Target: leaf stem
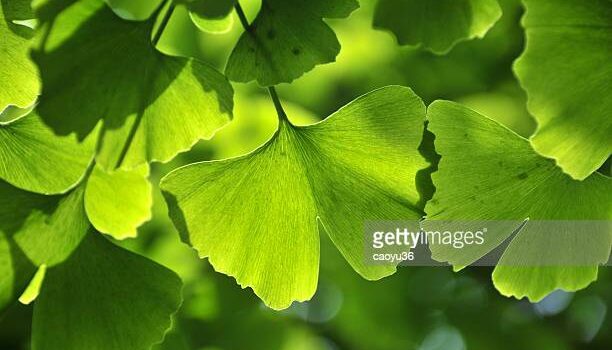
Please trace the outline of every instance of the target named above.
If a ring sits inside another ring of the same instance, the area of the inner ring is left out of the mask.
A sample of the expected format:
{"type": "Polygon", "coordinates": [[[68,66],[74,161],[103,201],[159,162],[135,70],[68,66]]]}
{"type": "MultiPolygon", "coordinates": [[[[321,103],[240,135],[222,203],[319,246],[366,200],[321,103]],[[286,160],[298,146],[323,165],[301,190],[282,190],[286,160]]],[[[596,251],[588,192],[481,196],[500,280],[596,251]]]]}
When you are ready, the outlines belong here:
{"type": "Polygon", "coordinates": [[[237,14],[242,25],[245,30],[246,31],[250,33],[251,31],[251,27],[243,10],[239,2],[240,1],[236,1],[234,7],[237,14]]]}
{"type": "MultiPolygon", "coordinates": [[[[279,120],[283,120],[290,123],[290,122],[283,108],[275,88],[274,86],[270,86],[267,88],[276,109],[279,120]]],[[[253,34],[252,29],[253,27],[249,24],[245,14],[239,2],[240,1],[236,1],[234,7],[242,25],[246,32],[253,34]]]]}
{"type": "Polygon", "coordinates": [[[280,120],[283,120],[289,122],[288,118],[283,108],[275,88],[274,86],[271,86],[267,88],[272,99],[277,112],[277,114],[280,120]]]}
{"type": "MultiPolygon", "coordinates": [[[[160,40],[163,33],[168,24],[173,13],[175,9],[175,5],[174,2],[171,2],[168,9],[165,13],[160,24],[157,29],[152,40],[152,44],[155,48],[156,47],[160,40]]],[[[160,8],[164,7],[168,0],[165,0],[162,4],[160,8]]]]}

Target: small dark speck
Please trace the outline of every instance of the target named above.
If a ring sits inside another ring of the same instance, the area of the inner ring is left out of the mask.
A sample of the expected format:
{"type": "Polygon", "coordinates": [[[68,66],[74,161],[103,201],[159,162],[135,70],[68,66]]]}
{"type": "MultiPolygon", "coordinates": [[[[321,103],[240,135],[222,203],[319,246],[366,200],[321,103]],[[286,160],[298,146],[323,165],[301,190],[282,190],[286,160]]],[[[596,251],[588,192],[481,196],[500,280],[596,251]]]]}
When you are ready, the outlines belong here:
{"type": "Polygon", "coordinates": [[[523,172],[517,175],[517,177],[518,179],[523,180],[527,178],[528,176],[529,175],[525,172],[523,172]]]}
{"type": "Polygon", "coordinates": [[[463,136],[466,138],[468,138],[468,134],[466,133],[465,132],[463,136]]]}
{"type": "Polygon", "coordinates": [[[274,30],[275,29],[270,29],[269,31],[268,29],[267,35],[268,39],[273,40],[274,38],[275,40],[276,34],[274,30]]]}
{"type": "Polygon", "coordinates": [[[249,47],[248,51],[249,49],[249,52],[254,53],[255,52],[255,48],[253,47],[249,47]]]}
{"type": "Polygon", "coordinates": [[[299,48],[293,48],[292,51],[293,55],[297,56],[300,55],[301,51],[299,48]]]}

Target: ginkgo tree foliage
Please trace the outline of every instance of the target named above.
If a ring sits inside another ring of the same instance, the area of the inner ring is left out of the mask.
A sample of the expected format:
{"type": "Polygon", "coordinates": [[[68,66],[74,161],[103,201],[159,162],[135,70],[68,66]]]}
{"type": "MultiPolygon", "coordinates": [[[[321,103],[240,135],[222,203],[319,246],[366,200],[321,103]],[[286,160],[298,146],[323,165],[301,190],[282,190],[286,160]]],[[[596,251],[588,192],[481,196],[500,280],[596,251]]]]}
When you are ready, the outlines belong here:
{"type": "MultiPolygon", "coordinates": [[[[168,162],[232,121],[234,90],[231,83],[254,83],[267,90],[280,122],[271,138],[250,153],[231,158],[189,164],[167,173],[159,185],[178,234],[219,272],[233,277],[242,288],[249,287],[271,309],[285,309],[294,302],[309,300],[317,290],[321,239],[327,235],[349,266],[366,280],[377,280],[396,272],[396,264],[370,264],[364,257],[364,225],[365,221],[420,220],[426,229],[448,220],[499,220],[486,245],[456,250],[430,245],[433,258],[462,270],[497,248],[504,251],[491,279],[501,294],[537,301],[557,289],[581,290],[597,278],[598,267],[608,261],[612,244],[612,184],[610,178],[596,171],[610,156],[610,49],[612,2],[605,0],[525,0],[525,49],[513,69],[529,98],[528,106],[538,123],[538,131],[527,140],[478,113],[451,101],[437,101],[427,106],[410,87],[386,86],[362,95],[319,122],[304,126],[294,123],[283,107],[274,85],[292,82],[318,66],[334,62],[342,48],[329,19],[345,19],[360,7],[357,0],[263,0],[253,22],[248,20],[238,0],[160,0],[148,2],[143,11],[132,12],[133,1],[113,0],[0,0],[0,283],[0,311],[17,302],[33,303],[32,349],[148,349],[163,340],[182,301],[181,280],[173,271],[122,247],[115,241],[137,237],[139,227],[152,218],[154,184],[149,179],[152,162],[168,162]],[[167,55],[157,46],[177,7],[184,7],[198,29],[212,34],[225,32],[238,21],[244,30],[229,53],[223,73],[200,59],[167,55]],[[569,230],[552,233],[541,221],[603,222],[588,232],[569,230]],[[579,265],[547,266],[546,260],[563,256],[588,258],[579,265]],[[435,136],[431,151],[423,152],[424,135],[435,136]],[[428,168],[430,192],[423,190],[421,181],[428,168]]],[[[372,27],[390,30],[401,44],[443,55],[461,42],[485,36],[502,14],[497,0],[436,1],[378,0],[372,27]]]]}

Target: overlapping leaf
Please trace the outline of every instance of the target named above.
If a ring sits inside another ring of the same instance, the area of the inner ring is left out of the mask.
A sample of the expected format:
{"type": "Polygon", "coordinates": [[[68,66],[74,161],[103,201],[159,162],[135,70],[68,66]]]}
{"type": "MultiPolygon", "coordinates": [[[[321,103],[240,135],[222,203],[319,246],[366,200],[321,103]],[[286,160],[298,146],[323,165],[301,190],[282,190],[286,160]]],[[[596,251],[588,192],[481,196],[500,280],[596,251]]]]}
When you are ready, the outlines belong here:
{"type": "Polygon", "coordinates": [[[268,86],[290,82],[312,69],[315,65],[327,63],[334,61],[340,50],[340,45],[332,29],[324,22],[322,18],[341,18],[346,17],[359,6],[355,0],[340,0],[336,1],[314,0],[285,1],[281,0],[263,0],[260,12],[248,31],[243,34],[230,56],[226,69],[226,73],[230,80],[241,82],[247,82],[255,80],[262,86],[268,86]]]}
{"type": "Polygon", "coordinates": [[[439,170],[431,176],[437,191],[426,207],[427,219],[424,224],[427,230],[442,229],[451,220],[462,222],[480,222],[489,224],[484,244],[456,249],[448,245],[430,245],[435,260],[449,262],[458,268],[471,264],[508,239],[524,220],[530,219],[511,240],[493,274],[493,281],[502,294],[528,298],[536,302],[555,289],[574,290],[583,288],[597,278],[597,266],[608,261],[612,244],[612,230],[609,223],[612,218],[612,203],[610,199],[612,180],[600,174],[594,174],[583,181],[573,180],[556,167],[552,161],[537,154],[526,140],[497,123],[460,105],[444,101],[436,101],[428,109],[429,128],[435,135],[436,152],[441,155],[439,170]],[[572,225],[571,223],[586,223],[592,221],[601,223],[593,226],[572,225]],[[554,221],[563,221],[562,226],[554,221]]]}
{"type": "Polygon", "coordinates": [[[421,46],[437,54],[444,54],[451,50],[454,45],[461,41],[478,37],[482,38],[503,14],[497,0],[441,0],[433,1],[411,0],[379,0],[377,5],[373,23],[374,27],[389,30],[395,35],[400,45],[406,45],[421,46]]]}
{"type": "Polygon", "coordinates": [[[75,132],[81,137],[89,134],[100,119],[104,119],[107,131],[98,162],[105,168],[113,169],[125,153],[125,167],[133,167],[148,161],[167,161],[179,152],[189,149],[198,139],[210,137],[216,130],[227,122],[232,108],[232,89],[226,79],[211,67],[199,61],[163,55],[154,48],[150,41],[155,16],[144,22],[132,22],[123,20],[114,14],[102,0],[46,0],[35,9],[43,22],[37,50],[32,54],[42,73],[43,92],[38,109],[43,120],[60,134],[75,132]],[[133,142],[125,145],[133,134],[133,142]]]}
{"type": "Polygon", "coordinates": [[[319,259],[318,220],[325,226],[325,230],[342,254],[355,270],[367,279],[378,279],[394,272],[394,266],[369,265],[364,260],[363,226],[365,220],[417,219],[422,215],[415,205],[420,199],[415,184],[415,173],[426,165],[417,149],[422,135],[425,109],[423,103],[411,90],[401,87],[387,87],[358,98],[322,122],[304,127],[296,127],[283,120],[274,136],[260,148],[247,155],[220,161],[197,163],[176,170],[163,179],[161,186],[169,206],[170,214],[184,241],[196,248],[202,257],[208,257],[216,270],[235,277],[239,284],[250,287],[272,308],[280,309],[289,306],[292,301],[309,299],[316,289],[319,259]]]}
{"type": "Polygon", "coordinates": [[[173,272],[147,259],[116,246],[97,233],[90,231],[70,258],[64,263],[48,270],[39,296],[35,303],[32,330],[32,349],[37,350],[93,349],[144,350],[161,341],[165,333],[171,327],[171,316],[179,308],[181,301],[181,281],[173,272]]]}
{"type": "Polygon", "coordinates": [[[30,40],[33,35],[33,29],[15,23],[14,21],[33,19],[33,15],[30,8],[30,0],[0,0],[0,11],[0,57],[0,112],[10,105],[14,105],[23,108],[29,106],[35,101],[40,89],[40,84],[36,68],[29,58],[28,52],[30,45],[30,40]]]}
{"type": "Polygon", "coordinates": [[[93,141],[90,137],[81,143],[73,136],[58,137],[42,122],[37,114],[33,112],[8,124],[0,124],[0,178],[20,188],[30,191],[47,194],[62,193],[77,184],[80,180],[93,157],[93,141]]]}
{"type": "Polygon", "coordinates": [[[98,231],[112,235],[115,239],[122,239],[130,237],[136,237],[138,227],[151,218],[152,196],[152,186],[148,180],[149,170],[147,165],[143,165],[131,171],[121,170],[109,172],[102,169],[98,166],[95,167],[87,183],[85,194],[85,207],[88,217],[92,224],[98,231]]]}
{"type": "Polygon", "coordinates": [[[525,0],[526,14],[522,23],[526,31],[526,45],[524,53],[516,62],[514,69],[528,96],[528,108],[538,121],[538,129],[531,139],[532,146],[542,155],[555,159],[560,167],[573,178],[584,179],[601,166],[612,153],[612,119],[609,114],[612,109],[611,80],[612,76],[612,2],[605,0],[581,1],[549,0],[525,0]]]}
{"type": "Polygon", "coordinates": [[[165,332],[170,326],[171,315],[178,309],[181,298],[181,282],[174,273],[148,260],[113,245],[92,229],[87,219],[83,202],[85,189],[83,184],[64,195],[46,196],[23,191],[0,180],[0,310],[13,303],[33,277],[37,266],[50,267],[44,277],[30,285],[22,301],[31,302],[42,291],[35,304],[33,339],[33,349],[106,349],[109,345],[114,349],[148,349],[153,344],[161,340],[165,332]],[[56,329],[68,329],[72,331],[58,333],[56,329]],[[121,335],[117,335],[116,329],[121,329],[121,335]]]}
{"type": "Polygon", "coordinates": [[[183,0],[174,2],[184,3],[189,11],[190,18],[193,22],[200,30],[211,33],[224,33],[230,30],[234,22],[234,17],[231,16],[234,4],[237,0],[183,0]]]}

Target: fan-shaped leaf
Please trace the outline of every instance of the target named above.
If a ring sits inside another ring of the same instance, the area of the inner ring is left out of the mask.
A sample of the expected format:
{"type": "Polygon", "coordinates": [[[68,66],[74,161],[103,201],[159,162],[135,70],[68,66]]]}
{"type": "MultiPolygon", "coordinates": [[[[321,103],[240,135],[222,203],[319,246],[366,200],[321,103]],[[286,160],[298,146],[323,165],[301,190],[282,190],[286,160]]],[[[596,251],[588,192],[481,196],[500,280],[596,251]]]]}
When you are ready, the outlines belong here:
{"type": "Polygon", "coordinates": [[[154,48],[150,41],[155,16],[145,22],[133,22],[122,20],[113,13],[102,0],[48,0],[36,9],[42,23],[39,48],[32,55],[42,72],[43,92],[38,109],[43,119],[58,133],[74,132],[84,138],[103,117],[107,131],[99,163],[106,168],[114,169],[122,154],[126,153],[126,166],[133,167],[148,161],[167,161],[179,152],[188,149],[200,138],[207,138],[228,121],[232,106],[232,89],[226,79],[212,68],[200,61],[163,55],[154,48]],[[134,123],[137,123],[134,141],[126,146],[134,123]]]}
{"type": "Polygon", "coordinates": [[[333,31],[323,20],[323,18],[341,18],[346,17],[359,6],[355,0],[340,0],[331,2],[324,0],[303,0],[295,1],[273,0],[264,0],[258,16],[247,31],[241,36],[228,61],[226,73],[230,80],[244,82],[255,80],[262,86],[267,86],[290,82],[314,68],[315,65],[327,63],[334,61],[340,50],[340,45],[333,31]]]}
{"type": "Polygon", "coordinates": [[[116,246],[95,232],[90,232],[70,258],[64,263],[48,270],[39,296],[35,303],[32,330],[32,349],[39,350],[92,349],[143,350],[148,349],[154,344],[162,341],[164,335],[171,325],[171,315],[177,311],[181,302],[181,281],[173,272],[143,257],[130,252],[116,246]]]}
{"type": "Polygon", "coordinates": [[[393,273],[395,268],[390,266],[370,265],[364,261],[364,220],[416,219],[422,215],[415,205],[420,199],[415,184],[415,173],[426,165],[417,149],[422,135],[425,109],[422,102],[411,90],[401,87],[387,87],[358,98],[322,122],[304,127],[296,127],[283,120],[274,136],[262,147],[245,156],[219,161],[196,163],[176,170],[163,179],[161,186],[169,206],[170,214],[184,241],[196,248],[202,257],[208,257],[218,271],[235,277],[242,286],[249,286],[270,306],[277,309],[286,308],[293,300],[308,300],[316,290],[319,258],[318,218],[336,246],[355,270],[367,279],[378,279],[393,273]]]}
{"type": "Polygon", "coordinates": [[[494,226],[488,228],[484,244],[456,249],[448,245],[430,245],[434,258],[440,261],[447,261],[459,268],[471,264],[508,239],[524,220],[530,219],[511,240],[493,274],[494,283],[502,294],[528,298],[536,302],[555,289],[576,290],[584,287],[597,278],[597,265],[607,262],[612,245],[612,230],[609,223],[612,218],[612,203],[609,196],[612,191],[612,180],[597,173],[583,181],[576,181],[563,174],[551,160],[542,157],[533,151],[528,141],[495,122],[461,105],[444,101],[436,101],[428,109],[429,128],[435,135],[436,152],[441,155],[438,171],[431,176],[437,191],[426,206],[427,218],[423,226],[428,230],[441,229],[439,223],[446,224],[449,220],[486,222],[494,226]],[[584,226],[593,230],[578,230],[570,223],[592,221],[602,221],[604,225],[584,226]],[[561,225],[553,221],[561,221],[566,224],[561,225]]]}

